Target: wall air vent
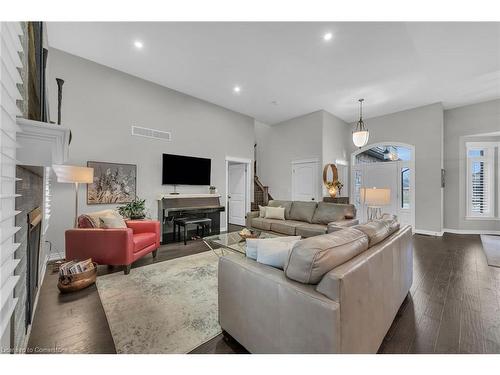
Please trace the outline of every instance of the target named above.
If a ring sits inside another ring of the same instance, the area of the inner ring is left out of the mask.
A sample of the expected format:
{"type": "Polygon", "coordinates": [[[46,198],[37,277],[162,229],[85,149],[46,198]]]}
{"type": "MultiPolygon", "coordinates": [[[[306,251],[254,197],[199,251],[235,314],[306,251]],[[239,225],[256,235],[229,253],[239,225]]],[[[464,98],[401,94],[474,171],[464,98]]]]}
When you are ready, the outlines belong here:
{"type": "Polygon", "coordinates": [[[132,126],[131,129],[132,130],[131,134],[135,136],[139,136],[144,137],[158,139],[167,141],[171,141],[171,132],[167,132],[153,129],[135,126],[132,126]]]}

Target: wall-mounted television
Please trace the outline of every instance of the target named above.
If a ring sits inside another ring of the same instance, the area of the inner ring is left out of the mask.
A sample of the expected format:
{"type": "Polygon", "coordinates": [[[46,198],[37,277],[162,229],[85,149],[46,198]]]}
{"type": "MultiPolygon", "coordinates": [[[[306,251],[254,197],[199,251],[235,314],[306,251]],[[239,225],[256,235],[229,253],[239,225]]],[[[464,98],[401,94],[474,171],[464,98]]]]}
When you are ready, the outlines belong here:
{"type": "Polygon", "coordinates": [[[163,154],[162,173],[162,185],[210,185],[211,167],[211,159],[177,155],[167,154],[163,154]]]}

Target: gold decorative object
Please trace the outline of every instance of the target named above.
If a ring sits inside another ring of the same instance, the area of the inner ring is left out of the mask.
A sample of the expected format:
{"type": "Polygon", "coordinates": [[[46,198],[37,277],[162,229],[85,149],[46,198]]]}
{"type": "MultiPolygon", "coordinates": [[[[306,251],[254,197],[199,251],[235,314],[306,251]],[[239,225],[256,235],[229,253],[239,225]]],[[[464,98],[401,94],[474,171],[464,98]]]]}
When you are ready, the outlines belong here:
{"type": "Polygon", "coordinates": [[[337,191],[338,173],[337,168],[335,164],[326,164],[323,170],[323,182],[329,193],[332,198],[335,198],[337,194],[338,190],[337,191]],[[331,169],[332,177],[333,178],[329,179],[328,178],[328,173],[331,169]]]}

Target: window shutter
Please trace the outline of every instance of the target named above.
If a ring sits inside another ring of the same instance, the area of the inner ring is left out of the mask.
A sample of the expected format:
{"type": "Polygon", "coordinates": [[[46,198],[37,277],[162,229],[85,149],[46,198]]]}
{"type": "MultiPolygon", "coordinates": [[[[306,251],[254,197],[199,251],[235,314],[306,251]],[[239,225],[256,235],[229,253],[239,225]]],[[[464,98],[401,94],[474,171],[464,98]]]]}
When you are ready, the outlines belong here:
{"type": "Polygon", "coordinates": [[[471,163],[470,174],[471,172],[471,213],[478,215],[488,215],[490,212],[490,187],[488,183],[489,179],[488,168],[485,161],[473,161],[471,163]]]}
{"type": "Polygon", "coordinates": [[[19,37],[22,33],[21,23],[17,22],[0,22],[0,63],[1,67],[0,74],[0,170],[1,177],[0,186],[0,336],[9,335],[10,318],[17,304],[17,299],[13,297],[14,288],[19,280],[19,276],[14,276],[14,271],[20,261],[14,258],[14,254],[19,245],[14,242],[14,235],[21,228],[15,226],[15,216],[20,212],[15,210],[16,158],[16,150],[18,146],[16,140],[16,133],[18,129],[15,118],[21,114],[15,101],[23,99],[17,86],[23,82],[17,68],[22,68],[22,63],[19,54],[22,50],[22,45],[19,37]]]}

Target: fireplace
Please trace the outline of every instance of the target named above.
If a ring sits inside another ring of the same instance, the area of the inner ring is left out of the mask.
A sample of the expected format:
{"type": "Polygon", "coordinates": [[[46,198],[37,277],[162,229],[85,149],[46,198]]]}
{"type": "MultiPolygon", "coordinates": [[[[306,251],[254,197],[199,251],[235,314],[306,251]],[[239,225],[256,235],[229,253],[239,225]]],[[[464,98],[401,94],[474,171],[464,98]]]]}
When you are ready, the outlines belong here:
{"type": "Polygon", "coordinates": [[[39,272],[39,263],[40,247],[42,215],[40,207],[37,207],[27,214],[27,271],[26,276],[27,280],[26,307],[26,313],[25,317],[26,323],[26,329],[30,325],[32,320],[36,293],[38,288],[39,272]]]}

